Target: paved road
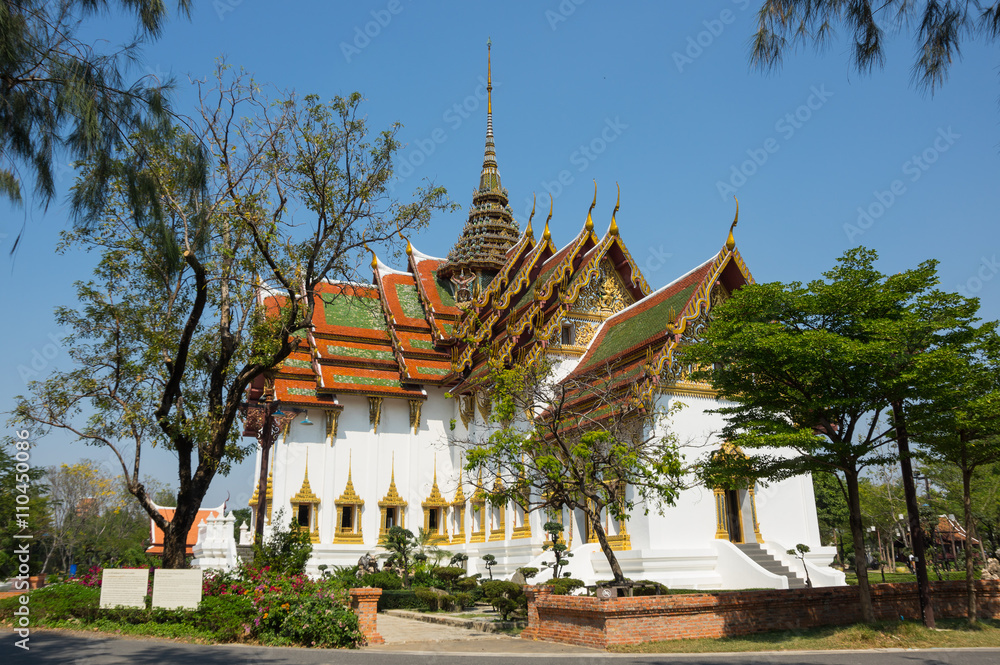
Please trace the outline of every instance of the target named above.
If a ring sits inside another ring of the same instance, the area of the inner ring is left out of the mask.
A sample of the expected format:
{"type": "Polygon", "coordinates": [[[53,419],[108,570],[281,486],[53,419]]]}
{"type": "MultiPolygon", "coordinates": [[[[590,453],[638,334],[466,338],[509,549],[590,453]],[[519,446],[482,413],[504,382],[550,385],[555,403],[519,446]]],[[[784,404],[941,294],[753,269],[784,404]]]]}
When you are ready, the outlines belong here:
{"type": "MultiPolygon", "coordinates": [[[[478,639],[443,642],[411,642],[412,651],[390,651],[367,649],[354,651],[250,647],[237,645],[213,646],[186,644],[157,640],[114,639],[59,631],[37,631],[32,634],[30,652],[15,648],[11,634],[4,635],[0,643],[0,663],[7,665],[149,665],[193,663],[199,665],[411,665],[470,665],[470,655],[474,654],[483,665],[522,665],[527,662],[551,665],[612,663],[616,665],[681,663],[685,665],[748,665],[764,663],[780,665],[995,665],[1000,662],[1000,649],[938,650],[864,652],[821,652],[685,655],[670,654],[646,656],[608,654],[591,651],[587,653],[547,653],[529,650],[522,653],[498,653],[478,650],[490,644],[489,640],[478,639]],[[461,652],[443,653],[454,648],[461,652]]],[[[524,641],[523,645],[547,648],[543,644],[524,641]]]]}

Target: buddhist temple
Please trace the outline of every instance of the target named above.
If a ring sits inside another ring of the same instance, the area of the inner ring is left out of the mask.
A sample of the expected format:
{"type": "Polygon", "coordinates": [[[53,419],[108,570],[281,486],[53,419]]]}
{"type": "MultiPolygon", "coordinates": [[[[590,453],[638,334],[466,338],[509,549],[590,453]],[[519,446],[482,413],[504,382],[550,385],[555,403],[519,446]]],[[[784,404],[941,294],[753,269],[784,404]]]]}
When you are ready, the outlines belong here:
{"type": "MultiPolygon", "coordinates": [[[[501,177],[494,134],[491,57],[488,53],[486,133],[483,163],[464,228],[445,258],[428,256],[407,239],[405,265],[390,267],[373,253],[369,283],[328,282],[318,286],[312,329],[300,339],[297,349],[268,377],[268,391],[284,411],[296,414],[274,443],[268,486],[268,522],[279,509],[309,532],[314,548],[309,570],[316,575],[319,565],[353,565],[364,553],[376,554],[389,527],[429,530],[440,547],[467,554],[470,572],[483,572],[481,556],[495,555],[494,576],[509,577],[520,566],[542,567],[545,515],[513,505],[496,506],[485,500],[493,486],[463,470],[463,442],[491,428],[489,395],[476,388],[490,356],[508,362],[530,362],[546,354],[564,381],[599,368],[613,376],[623,395],[667,407],[684,402],[671,426],[682,440],[696,442],[703,452],[721,448],[722,417],[710,412],[721,405],[710,385],[695,382],[674,355],[682,345],[698,338],[715,304],[754,280],[735,242],[736,221],[718,220],[720,246],[662,288],[652,290],[626,245],[629,229],[617,188],[605,187],[615,209],[600,222],[596,198],[565,207],[560,227],[580,229],[566,246],[555,245],[550,232],[554,210],[549,200],[547,216],[516,222],[501,177]]],[[[661,513],[638,506],[624,521],[608,517],[605,527],[626,576],[687,588],[790,588],[804,583],[803,563],[784,553],[800,542],[811,548],[805,560],[814,586],[843,584],[843,574],[828,567],[836,552],[820,542],[811,478],[802,475],[760,488],[725,489],[692,485],[661,513]]],[[[559,518],[565,528],[562,537],[574,555],[568,572],[589,584],[612,576],[584,515],[567,509],[559,518]]]]}

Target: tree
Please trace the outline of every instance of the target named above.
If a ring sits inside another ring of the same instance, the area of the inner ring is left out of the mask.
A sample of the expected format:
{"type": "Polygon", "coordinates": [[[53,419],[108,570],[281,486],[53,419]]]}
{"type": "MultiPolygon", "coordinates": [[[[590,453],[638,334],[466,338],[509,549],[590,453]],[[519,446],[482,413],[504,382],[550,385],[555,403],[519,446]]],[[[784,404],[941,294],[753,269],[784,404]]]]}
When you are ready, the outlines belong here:
{"type": "Polygon", "coordinates": [[[390,560],[402,568],[403,587],[410,588],[410,566],[418,552],[420,544],[411,531],[402,527],[396,526],[390,528],[382,545],[390,554],[390,560]]]}
{"type": "Polygon", "coordinates": [[[567,551],[568,547],[561,539],[563,529],[563,525],[558,522],[550,521],[543,524],[543,529],[549,537],[549,541],[543,544],[542,549],[545,551],[551,550],[554,558],[553,562],[549,563],[544,563],[541,565],[551,567],[553,579],[558,579],[562,568],[568,563],[568,558],[573,557],[573,553],[567,551]]]}
{"type": "Polygon", "coordinates": [[[921,591],[921,610],[926,622],[933,624],[921,529],[914,491],[906,431],[906,406],[928,395],[929,368],[965,333],[975,311],[970,300],[936,291],[936,264],[931,260],[914,269],[886,277],[874,268],[876,253],[860,247],[846,252],[835,268],[804,288],[800,283],[750,285],[718,307],[701,343],[689,347],[683,358],[704,368],[700,374],[712,382],[722,398],[737,404],[721,410],[729,421],[723,434],[736,445],[750,449],[777,447],[781,454],[717,454],[706,467],[703,476],[720,482],[727,478],[777,479],[806,472],[834,472],[844,477],[863,619],[867,622],[875,621],[865,563],[863,520],[859,489],[860,472],[867,466],[888,464],[895,456],[883,447],[890,440],[897,443],[921,591]]]}
{"type": "MultiPolygon", "coordinates": [[[[398,124],[369,139],[358,93],[323,104],[318,98],[279,94],[272,101],[252,79],[220,65],[215,87],[201,90],[199,134],[211,149],[211,172],[188,158],[199,141],[177,129],[136,134],[137,150],[115,164],[117,173],[100,213],[90,224],[64,233],[63,252],[80,246],[101,252],[94,279],[76,286],[80,307],[58,309],[57,318],[72,331],[66,341],[75,367],[28,386],[32,397],[19,399],[13,420],[34,427],[39,435],[51,428],[66,429],[85,443],[107,447],[119,461],[129,489],[164,534],[164,567],[183,566],[186,537],[213,478],[250,453],[234,424],[245,408],[247,389],[288,356],[308,330],[317,301],[316,286],[326,278],[353,279],[366,243],[382,243],[425,226],[432,211],[447,207],[444,190],[429,185],[417,191],[414,202],[402,204],[388,192],[398,124]],[[142,451],[150,446],[163,446],[176,454],[178,485],[175,513],[169,522],[157,511],[139,474],[142,451]],[[133,200],[143,200],[148,219],[163,218],[164,224],[144,224],[134,216],[133,200]],[[279,303],[265,312],[264,296],[275,296],[279,303]]],[[[100,165],[89,164],[78,188],[91,188],[87,175],[100,165]]]]}
{"type": "Polygon", "coordinates": [[[750,59],[752,66],[766,70],[779,67],[787,51],[811,43],[821,48],[831,40],[836,26],[841,24],[851,31],[853,40],[852,63],[859,72],[865,73],[884,64],[886,31],[897,32],[915,25],[916,56],[911,75],[919,88],[933,92],[944,83],[953,60],[960,55],[963,39],[980,38],[993,43],[1000,35],[1000,3],[986,3],[979,0],[925,0],[919,3],[908,0],[852,0],[764,0],[758,15],[758,30],[752,39],[750,59]]]}
{"type": "MultiPolygon", "coordinates": [[[[59,564],[58,568],[66,572],[73,563],[85,566],[96,565],[130,565],[146,563],[145,547],[150,537],[149,520],[144,510],[128,491],[122,475],[114,476],[93,460],[85,459],[73,464],[66,464],[46,469],[47,495],[51,512],[47,554],[41,572],[46,573],[54,559],[59,564]]],[[[165,491],[156,480],[147,478],[144,483],[155,498],[157,492],[165,491]]]]}
{"type": "Polygon", "coordinates": [[[816,472],[812,474],[813,487],[821,539],[825,543],[830,543],[838,548],[838,555],[842,565],[847,566],[847,561],[843,551],[844,545],[843,539],[845,534],[849,536],[849,512],[846,501],[846,492],[842,478],[833,473],[816,472]]]}
{"type": "MultiPolygon", "coordinates": [[[[30,179],[42,205],[47,205],[55,194],[55,160],[59,151],[65,151],[69,160],[88,159],[95,163],[91,173],[103,184],[111,175],[114,159],[126,138],[139,127],[164,122],[169,117],[164,97],[170,82],[150,80],[146,76],[134,83],[126,83],[127,66],[139,58],[140,39],[159,36],[167,13],[165,2],[149,0],[54,0],[6,0],[0,4],[0,128],[0,196],[16,202],[23,202],[22,185],[30,179]],[[139,39],[112,51],[104,51],[81,40],[79,32],[83,19],[108,12],[114,4],[137,18],[139,39]]],[[[179,11],[189,14],[190,0],[177,0],[179,11]]]]}
{"type": "Polygon", "coordinates": [[[30,453],[32,442],[28,430],[19,430],[12,436],[5,436],[0,442],[0,578],[5,580],[16,575],[23,577],[13,589],[18,590],[27,589],[27,575],[36,573],[42,568],[43,560],[37,540],[48,528],[49,507],[45,495],[44,470],[32,466],[30,453]],[[21,560],[24,551],[28,553],[28,562],[21,560]]]}
{"type": "Polygon", "coordinates": [[[626,581],[611,545],[603,520],[606,514],[623,524],[636,504],[641,501],[656,511],[673,502],[682,484],[682,459],[675,437],[665,426],[670,415],[635,400],[628,386],[620,387],[610,370],[555,381],[550,363],[540,360],[527,364],[516,364],[508,369],[491,360],[488,380],[479,388],[490,390],[492,431],[486,440],[468,441],[467,471],[484,469],[494,482],[487,499],[496,506],[514,502],[529,512],[536,510],[561,512],[563,507],[580,510],[586,515],[617,582],[626,581]],[[521,417],[528,412],[530,421],[521,417]]]}
{"type": "Polygon", "coordinates": [[[976,533],[972,501],[972,479],[977,470],[1000,459],[1000,363],[1000,339],[993,323],[982,327],[975,344],[959,349],[945,362],[936,367],[933,384],[935,389],[930,399],[913,405],[910,410],[911,427],[916,440],[922,444],[921,455],[926,461],[953,464],[960,471],[963,522],[967,540],[965,562],[968,620],[971,625],[977,621],[977,616],[972,539],[976,533]]]}

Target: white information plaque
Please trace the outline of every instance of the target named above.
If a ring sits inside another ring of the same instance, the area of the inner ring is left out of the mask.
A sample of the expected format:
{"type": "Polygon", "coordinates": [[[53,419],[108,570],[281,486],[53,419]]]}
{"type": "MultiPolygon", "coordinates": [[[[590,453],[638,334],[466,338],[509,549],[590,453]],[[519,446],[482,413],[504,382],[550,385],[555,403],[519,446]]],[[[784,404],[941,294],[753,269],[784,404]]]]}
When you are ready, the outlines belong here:
{"type": "Polygon", "coordinates": [[[102,575],[102,583],[100,601],[100,608],[111,608],[119,606],[145,608],[144,599],[147,593],[149,574],[148,569],[104,569],[102,575]]]}
{"type": "Polygon", "coordinates": [[[182,570],[155,569],[154,574],[152,604],[153,608],[178,609],[197,609],[202,597],[202,569],[182,570]]]}

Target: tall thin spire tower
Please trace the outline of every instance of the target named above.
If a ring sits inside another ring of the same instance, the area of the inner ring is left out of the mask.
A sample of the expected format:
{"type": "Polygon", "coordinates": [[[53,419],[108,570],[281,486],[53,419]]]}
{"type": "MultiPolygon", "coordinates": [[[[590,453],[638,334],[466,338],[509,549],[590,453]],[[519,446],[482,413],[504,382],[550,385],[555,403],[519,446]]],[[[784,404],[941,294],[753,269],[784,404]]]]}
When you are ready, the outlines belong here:
{"type": "Polygon", "coordinates": [[[484,157],[479,186],[474,192],[468,219],[461,235],[448,255],[448,261],[440,268],[439,275],[451,281],[456,299],[460,304],[470,301],[481,287],[488,284],[504,264],[507,250],[516,243],[519,236],[519,229],[509,204],[508,193],[502,186],[497,164],[493,130],[492,93],[491,41],[488,41],[487,82],[487,124],[484,157]]]}

